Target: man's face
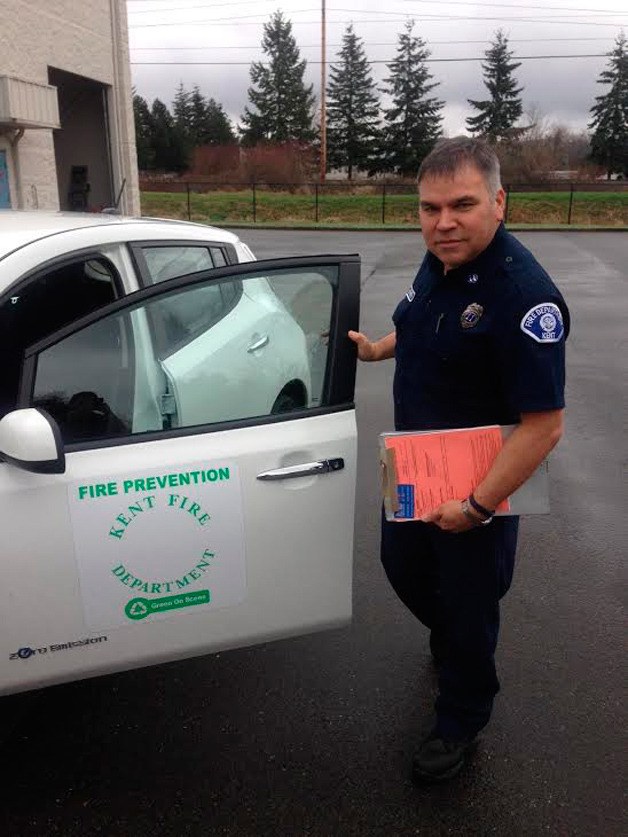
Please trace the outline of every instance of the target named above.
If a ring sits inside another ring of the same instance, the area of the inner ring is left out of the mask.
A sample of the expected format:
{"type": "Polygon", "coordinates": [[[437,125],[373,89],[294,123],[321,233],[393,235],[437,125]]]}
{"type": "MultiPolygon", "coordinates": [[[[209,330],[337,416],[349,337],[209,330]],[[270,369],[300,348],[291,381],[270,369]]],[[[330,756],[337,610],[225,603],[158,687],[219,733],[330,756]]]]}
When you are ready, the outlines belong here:
{"type": "Polygon", "coordinates": [[[489,245],[504,214],[504,192],[501,188],[495,197],[490,194],[483,176],[475,166],[467,165],[462,167],[452,176],[425,176],[419,186],[420,208],[419,212],[422,231],[427,248],[443,262],[447,271],[471,261],[489,245]]]}

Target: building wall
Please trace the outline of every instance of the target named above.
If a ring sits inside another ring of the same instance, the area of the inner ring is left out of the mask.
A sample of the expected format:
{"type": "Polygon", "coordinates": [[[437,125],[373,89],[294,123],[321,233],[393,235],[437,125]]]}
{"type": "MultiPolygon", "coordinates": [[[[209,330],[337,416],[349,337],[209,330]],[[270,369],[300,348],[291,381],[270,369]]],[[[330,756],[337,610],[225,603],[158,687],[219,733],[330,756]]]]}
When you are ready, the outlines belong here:
{"type": "MultiPolygon", "coordinates": [[[[53,67],[86,77],[110,86],[109,101],[111,127],[114,191],[118,191],[123,179],[127,181],[120,208],[126,213],[139,214],[139,196],[136,162],[125,0],[54,0],[3,0],[0,30],[0,74],[20,77],[44,84],[48,84],[48,67],[53,67]]],[[[58,208],[59,200],[52,130],[27,130],[19,143],[21,191],[25,208],[58,208]]],[[[16,192],[11,191],[14,202],[16,192]]]]}

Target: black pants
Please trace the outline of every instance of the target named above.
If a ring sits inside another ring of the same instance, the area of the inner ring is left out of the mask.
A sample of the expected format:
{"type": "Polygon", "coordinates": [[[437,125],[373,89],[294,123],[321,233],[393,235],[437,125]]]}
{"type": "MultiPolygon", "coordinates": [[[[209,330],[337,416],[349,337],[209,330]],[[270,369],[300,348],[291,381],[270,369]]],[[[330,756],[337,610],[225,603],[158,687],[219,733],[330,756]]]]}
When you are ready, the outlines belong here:
{"type": "Polygon", "coordinates": [[[389,580],[400,599],[422,623],[435,632],[445,649],[439,676],[439,694],[435,704],[438,735],[450,739],[459,739],[472,736],[488,723],[494,698],[499,690],[494,658],[499,628],[499,601],[511,585],[517,540],[518,517],[494,518],[490,525],[459,534],[445,533],[433,524],[387,522],[383,517],[381,553],[382,562],[389,580]]]}

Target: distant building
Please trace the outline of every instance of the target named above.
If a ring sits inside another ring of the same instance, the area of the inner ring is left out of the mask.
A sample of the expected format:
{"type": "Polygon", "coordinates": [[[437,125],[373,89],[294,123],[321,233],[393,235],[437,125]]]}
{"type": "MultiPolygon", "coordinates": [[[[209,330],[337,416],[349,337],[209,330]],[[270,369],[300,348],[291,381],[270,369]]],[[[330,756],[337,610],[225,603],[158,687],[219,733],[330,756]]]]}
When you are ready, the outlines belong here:
{"type": "Polygon", "coordinates": [[[113,205],[120,195],[120,211],[137,215],[140,211],[125,0],[21,0],[3,2],[0,23],[0,207],[35,209],[98,210],[113,205]]]}

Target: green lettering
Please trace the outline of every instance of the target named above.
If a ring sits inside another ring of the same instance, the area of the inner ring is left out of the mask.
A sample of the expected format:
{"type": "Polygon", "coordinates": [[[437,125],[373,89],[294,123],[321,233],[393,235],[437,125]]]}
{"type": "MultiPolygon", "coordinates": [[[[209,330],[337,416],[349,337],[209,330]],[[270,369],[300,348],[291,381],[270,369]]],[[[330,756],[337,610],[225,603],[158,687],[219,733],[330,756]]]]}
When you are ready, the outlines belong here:
{"type": "Polygon", "coordinates": [[[125,574],[126,570],[124,566],[125,565],[120,564],[112,570],[112,573],[118,577],[119,577],[125,574]]]}
{"type": "Polygon", "coordinates": [[[178,474],[178,485],[189,485],[190,483],[190,477],[189,473],[185,472],[187,473],[182,473],[178,474]]]}
{"type": "Polygon", "coordinates": [[[201,506],[197,503],[193,502],[190,507],[191,508],[187,509],[188,513],[196,518],[198,510],[199,511],[201,511],[201,506]]]}
{"type": "Polygon", "coordinates": [[[175,494],[170,494],[168,498],[168,506],[172,507],[176,504],[179,498],[179,495],[175,494]]]}
{"type": "Polygon", "coordinates": [[[119,530],[112,527],[109,532],[109,536],[114,537],[120,539],[122,539],[124,533],[124,529],[119,530]]]}
{"type": "Polygon", "coordinates": [[[109,482],[107,485],[108,494],[111,496],[116,495],[118,494],[118,490],[117,483],[113,482],[109,482]]]}
{"type": "Polygon", "coordinates": [[[97,484],[96,487],[96,492],[95,496],[100,497],[107,496],[107,486],[104,484],[97,484]]]}
{"type": "Polygon", "coordinates": [[[230,479],[230,475],[229,468],[227,467],[225,468],[219,468],[219,475],[221,480],[226,479],[224,480],[228,480],[230,479]]]}
{"type": "Polygon", "coordinates": [[[125,527],[129,525],[131,521],[125,517],[123,516],[125,515],[121,514],[116,517],[116,520],[123,524],[125,527]]]}
{"type": "Polygon", "coordinates": [[[193,569],[189,571],[188,575],[190,575],[194,580],[198,580],[201,576],[202,574],[195,569],[193,569]]]}
{"type": "Polygon", "coordinates": [[[132,574],[131,574],[127,572],[122,576],[120,577],[120,581],[127,586],[131,586],[131,584],[129,584],[129,580],[134,578],[132,574]]]}
{"type": "Polygon", "coordinates": [[[157,593],[157,594],[161,594],[161,584],[157,583],[152,583],[152,588],[150,592],[154,594],[157,593]]]}
{"type": "Polygon", "coordinates": [[[134,481],[132,480],[125,480],[123,483],[123,489],[124,493],[128,493],[129,490],[133,487],[134,481]]]}
{"type": "Polygon", "coordinates": [[[190,581],[187,574],[181,579],[177,579],[176,582],[177,587],[180,589],[189,585],[190,581]]]}
{"type": "Polygon", "coordinates": [[[147,505],[150,510],[154,507],[155,496],[153,495],[147,495],[147,496],[143,498],[147,505]]]}
{"type": "Polygon", "coordinates": [[[144,482],[144,480],[139,478],[134,480],[134,490],[137,492],[146,490],[144,482]]]}
{"type": "Polygon", "coordinates": [[[164,476],[159,476],[155,479],[157,479],[157,483],[160,488],[165,488],[166,485],[168,480],[168,476],[166,475],[164,476]]]}
{"type": "Polygon", "coordinates": [[[156,482],[154,477],[148,477],[146,480],[146,490],[155,490],[156,486],[156,482]]]}
{"type": "Polygon", "coordinates": [[[203,513],[198,519],[199,524],[204,526],[206,522],[210,519],[210,515],[206,513],[203,513]]]}
{"type": "Polygon", "coordinates": [[[218,473],[215,469],[211,469],[206,472],[207,479],[211,482],[215,482],[218,478],[218,473]]]}
{"type": "Polygon", "coordinates": [[[141,514],[143,511],[141,505],[137,504],[133,505],[128,506],[128,510],[132,515],[133,518],[137,516],[137,514],[141,514]]]}

